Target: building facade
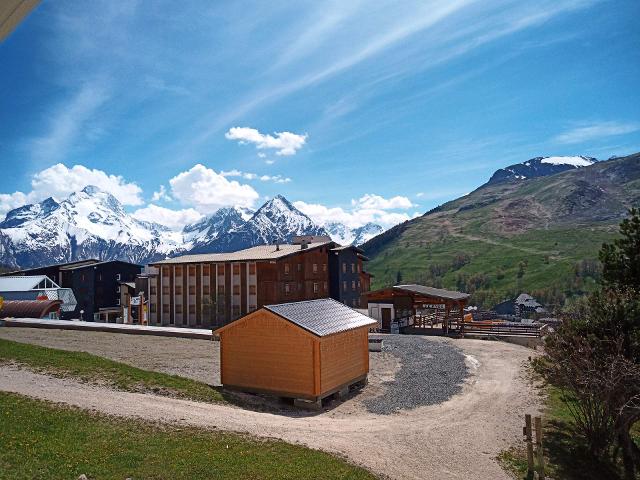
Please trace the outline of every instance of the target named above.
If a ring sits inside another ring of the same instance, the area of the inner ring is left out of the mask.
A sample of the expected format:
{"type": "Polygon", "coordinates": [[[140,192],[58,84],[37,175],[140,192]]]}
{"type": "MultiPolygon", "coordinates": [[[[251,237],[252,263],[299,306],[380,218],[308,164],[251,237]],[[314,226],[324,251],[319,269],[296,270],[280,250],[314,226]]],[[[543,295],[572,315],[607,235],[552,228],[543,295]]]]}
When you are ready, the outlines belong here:
{"type": "MultiPolygon", "coordinates": [[[[276,304],[331,297],[330,262],[332,251],[339,246],[329,239],[300,237],[291,244],[258,246],[236,252],[211,254],[187,255],[153,263],[148,270],[149,276],[149,325],[196,327],[220,327],[265,305],[276,304]]],[[[354,306],[351,296],[360,297],[361,281],[346,285],[357,289],[341,297],[352,302],[348,306],[354,306]]],[[[362,260],[354,270],[362,269],[362,260]]]]}
{"type": "Polygon", "coordinates": [[[362,305],[361,295],[363,291],[368,291],[368,284],[363,289],[363,261],[366,261],[362,250],[354,246],[339,246],[330,250],[329,258],[330,272],[330,297],[348,306],[359,309],[362,305]]]}

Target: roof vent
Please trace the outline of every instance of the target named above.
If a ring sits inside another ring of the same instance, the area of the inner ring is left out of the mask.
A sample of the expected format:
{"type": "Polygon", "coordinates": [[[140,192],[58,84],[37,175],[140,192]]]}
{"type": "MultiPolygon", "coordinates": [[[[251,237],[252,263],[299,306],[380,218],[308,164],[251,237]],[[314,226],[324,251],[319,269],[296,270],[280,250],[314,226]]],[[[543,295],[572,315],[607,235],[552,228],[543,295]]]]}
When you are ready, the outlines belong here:
{"type": "Polygon", "coordinates": [[[301,250],[302,249],[307,249],[308,247],[308,242],[304,240],[300,243],[301,250]]]}
{"type": "Polygon", "coordinates": [[[276,247],[276,251],[280,251],[280,247],[278,242],[277,241],[275,245],[276,247]]]}

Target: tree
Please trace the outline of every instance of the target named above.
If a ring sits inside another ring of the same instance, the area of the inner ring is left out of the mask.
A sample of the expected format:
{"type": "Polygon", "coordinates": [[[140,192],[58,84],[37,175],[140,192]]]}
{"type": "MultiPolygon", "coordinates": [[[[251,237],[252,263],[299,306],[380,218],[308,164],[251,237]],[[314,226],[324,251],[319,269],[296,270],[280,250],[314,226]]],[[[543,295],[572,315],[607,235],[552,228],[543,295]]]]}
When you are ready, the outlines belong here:
{"type": "Polygon", "coordinates": [[[399,269],[396,273],[396,285],[398,285],[402,283],[402,274],[400,270],[399,269]]]}
{"type": "Polygon", "coordinates": [[[601,459],[604,455],[621,456],[627,480],[635,479],[640,472],[640,450],[631,437],[631,429],[640,417],[640,211],[632,208],[629,218],[623,221],[620,227],[621,237],[610,244],[604,244],[600,252],[603,272],[603,288],[589,296],[585,302],[577,302],[558,331],[548,338],[546,351],[549,360],[547,373],[552,381],[564,388],[566,401],[578,428],[585,438],[592,453],[601,459]],[[610,447],[614,440],[615,448],[610,447]]]}
{"type": "Polygon", "coordinates": [[[625,286],[640,290],[640,209],[636,208],[632,208],[629,212],[630,217],[622,221],[620,228],[621,238],[617,239],[611,244],[603,244],[599,257],[603,267],[602,275],[604,284],[610,287],[625,286]]]}

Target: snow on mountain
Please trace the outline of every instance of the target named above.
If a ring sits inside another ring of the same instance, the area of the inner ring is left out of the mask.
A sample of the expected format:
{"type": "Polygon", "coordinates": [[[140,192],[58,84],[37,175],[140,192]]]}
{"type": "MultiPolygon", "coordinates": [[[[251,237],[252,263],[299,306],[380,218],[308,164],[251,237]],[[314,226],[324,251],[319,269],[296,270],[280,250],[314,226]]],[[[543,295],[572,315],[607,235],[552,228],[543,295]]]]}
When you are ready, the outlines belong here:
{"type": "Polygon", "coordinates": [[[183,232],[183,242],[197,249],[202,246],[215,242],[220,236],[225,235],[240,228],[247,220],[246,215],[247,211],[234,207],[227,207],[220,209],[213,214],[205,217],[196,223],[184,227],[183,232]]]}
{"type": "Polygon", "coordinates": [[[9,240],[14,264],[24,267],[70,261],[87,258],[97,258],[102,260],[119,259],[142,263],[178,252],[183,248],[181,234],[170,230],[160,225],[138,220],[126,213],[122,205],[114,196],[94,186],[87,186],[82,191],[73,193],[59,203],[49,198],[37,204],[23,206],[8,212],[4,221],[0,225],[0,232],[9,240]]]}
{"type": "Polygon", "coordinates": [[[552,156],[550,157],[538,157],[500,169],[495,172],[487,183],[488,185],[506,181],[516,181],[552,175],[573,169],[587,167],[599,161],[594,158],[582,156],[552,156]]]}
{"type": "Polygon", "coordinates": [[[556,156],[552,157],[545,157],[541,159],[541,163],[556,165],[570,165],[576,167],[583,167],[593,165],[597,160],[589,157],[579,156],[556,156]]]}
{"type": "Polygon", "coordinates": [[[345,245],[360,245],[377,235],[383,232],[384,230],[381,226],[370,222],[360,227],[354,228],[350,228],[343,223],[335,222],[329,222],[324,225],[324,227],[333,240],[338,243],[345,245]]]}
{"type": "Polygon", "coordinates": [[[225,235],[219,235],[207,242],[198,243],[191,251],[195,253],[235,251],[257,245],[290,242],[293,236],[302,235],[327,235],[326,231],[317,225],[307,216],[296,208],[283,196],[278,195],[264,204],[245,222],[228,231],[225,235]]]}

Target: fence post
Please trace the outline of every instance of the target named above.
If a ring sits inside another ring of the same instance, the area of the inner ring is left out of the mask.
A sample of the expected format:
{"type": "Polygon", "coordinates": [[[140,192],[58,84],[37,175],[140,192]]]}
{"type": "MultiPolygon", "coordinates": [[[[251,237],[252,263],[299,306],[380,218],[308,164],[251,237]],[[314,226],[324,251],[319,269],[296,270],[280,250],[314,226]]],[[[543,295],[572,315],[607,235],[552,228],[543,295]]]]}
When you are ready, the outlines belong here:
{"type": "Polygon", "coordinates": [[[535,416],[536,445],[536,449],[538,468],[538,473],[541,480],[545,479],[544,457],[543,454],[543,436],[541,418],[535,416]]]}
{"type": "Polygon", "coordinates": [[[527,459],[528,473],[527,471],[528,478],[532,478],[534,471],[534,460],[532,440],[532,418],[530,414],[525,414],[525,425],[524,432],[527,451],[527,459]]]}

